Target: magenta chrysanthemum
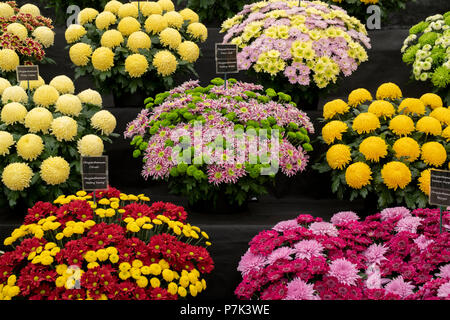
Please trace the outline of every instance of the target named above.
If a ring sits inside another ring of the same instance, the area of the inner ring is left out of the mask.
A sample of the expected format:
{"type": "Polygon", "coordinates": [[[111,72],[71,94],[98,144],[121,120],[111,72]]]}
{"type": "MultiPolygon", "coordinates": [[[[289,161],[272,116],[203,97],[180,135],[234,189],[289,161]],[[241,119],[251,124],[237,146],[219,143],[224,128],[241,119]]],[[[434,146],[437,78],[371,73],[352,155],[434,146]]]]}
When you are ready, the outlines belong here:
{"type": "Polygon", "coordinates": [[[359,220],[359,216],[354,212],[350,211],[343,211],[345,212],[340,212],[335,214],[331,219],[330,222],[336,225],[347,223],[353,221],[357,221],[359,220]]]}
{"type": "Polygon", "coordinates": [[[392,208],[387,208],[382,211],[381,212],[381,220],[383,221],[394,218],[402,218],[410,215],[410,210],[404,207],[394,207],[392,208]]]}
{"type": "Polygon", "coordinates": [[[404,299],[410,295],[413,294],[414,285],[411,284],[403,279],[403,276],[400,276],[394,279],[385,286],[385,290],[389,293],[393,293],[398,295],[402,298],[404,299]]]}
{"type": "Polygon", "coordinates": [[[303,240],[294,245],[297,260],[298,259],[305,259],[309,260],[313,257],[318,257],[323,255],[322,252],[324,249],[323,245],[316,240],[303,240]]]}
{"type": "Polygon", "coordinates": [[[309,230],[312,231],[314,234],[319,235],[327,235],[333,237],[337,237],[339,234],[338,230],[333,224],[326,222],[314,222],[310,225],[309,230]]]}
{"type": "Polygon", "coordinates": [[[320,300],[320,298],[313,293],[315,293],[314,286],[313,284],[308,284],[301,279],[299,278],[295,278],[290,282],[288,283],[287,288],[288,289],[287,294],[284,300],[320,300]]]}
{"type": "Polygon", "coordinates": [[[336,278],[340,283],[348,285],[355,285],[356,281],[359,279],[357,266],[349,261],[345,259],[337,259],[332,261],[330,265],[330,269],[328,275],[336,278]]]}

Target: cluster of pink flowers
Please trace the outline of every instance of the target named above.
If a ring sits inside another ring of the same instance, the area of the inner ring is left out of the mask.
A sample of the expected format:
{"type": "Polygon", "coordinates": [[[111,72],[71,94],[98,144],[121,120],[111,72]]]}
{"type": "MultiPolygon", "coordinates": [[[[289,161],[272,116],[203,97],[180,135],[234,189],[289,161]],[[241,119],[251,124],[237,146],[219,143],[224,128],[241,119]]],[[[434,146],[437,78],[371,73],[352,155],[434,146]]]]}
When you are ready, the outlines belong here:
{"type": "MultiPolygon", "coordinates": [[[[361,221],[354,212],[341,212],[334,215],[329,223],[308,215],[300,215],[297,219],[281,222],[270,230],[263,231],[250,241],[250,247],[239,263],[238,269],[242,274],[243,280],[234,292],[239,299],[312,300],[381,300],[450,299],[450,233],[445,230],[440,234],[440,212],[436,209],[419,209],[411,212],[403,207],[386,209],[361,221]]],[[[443,218],[444,225],[450,223],[450,212],[444,212],[443,218]]]]}

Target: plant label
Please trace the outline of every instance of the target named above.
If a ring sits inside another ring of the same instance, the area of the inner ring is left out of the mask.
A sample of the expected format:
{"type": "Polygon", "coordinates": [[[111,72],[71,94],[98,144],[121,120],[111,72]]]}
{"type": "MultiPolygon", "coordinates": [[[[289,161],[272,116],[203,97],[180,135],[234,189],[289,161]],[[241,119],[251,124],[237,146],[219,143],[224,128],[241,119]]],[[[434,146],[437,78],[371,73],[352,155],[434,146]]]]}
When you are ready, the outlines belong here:
{"type": "Polygon", "coordinates": [[[16,70],[17,76],[17,80],[18,82],[25,81],[35,81],[39,80],[39,66],[37,65],[20,65],[22,66],[17,66],[16,70]]]}
{"type": "Polygon", "coordinates": [[[99,157],[81,157],[81,164],[82,182],[83,190],[87,191],[104,190],[108,188],[109,183],[108,160],[108,156],[103,156],[99,157]]]}

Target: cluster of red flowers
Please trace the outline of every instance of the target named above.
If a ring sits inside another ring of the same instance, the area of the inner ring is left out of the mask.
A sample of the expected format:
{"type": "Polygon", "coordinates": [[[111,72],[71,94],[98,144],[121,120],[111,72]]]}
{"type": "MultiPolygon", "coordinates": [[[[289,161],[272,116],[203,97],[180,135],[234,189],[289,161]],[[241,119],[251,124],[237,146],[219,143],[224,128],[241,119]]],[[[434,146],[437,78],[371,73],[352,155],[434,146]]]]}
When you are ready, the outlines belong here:
{"type": "MultiPolygon", "coordinates": [[[[33,63],[30,60],[34,59],[38,61],[42,61],[45,56],[45,52],[42,45],[37,41],[29,37],[23,40],[19,39],[16,35],[12,35],[7,33],[3,33],[0,37],[0,43],[3,49],[9,49],[13,50],[25,59],[24,63],[26,64],[33,63]]],[[[2,25],[2,31],[4,32],[6,31],[6,27],[2,25]]]]}

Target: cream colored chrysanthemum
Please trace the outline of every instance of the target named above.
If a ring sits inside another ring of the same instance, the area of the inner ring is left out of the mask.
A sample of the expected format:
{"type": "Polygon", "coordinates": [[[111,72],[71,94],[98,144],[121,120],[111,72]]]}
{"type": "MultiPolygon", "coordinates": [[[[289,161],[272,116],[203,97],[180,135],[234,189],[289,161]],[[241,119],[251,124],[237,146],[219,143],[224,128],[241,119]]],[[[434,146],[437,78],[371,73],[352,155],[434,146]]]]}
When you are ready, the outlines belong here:
{"type": "Polygon", "coordinates": [[[198,60],[200,54],[200,50],[198,46],[194,42],[188,41],[184,41],[178,46],[178,50],[177,50],[182,60],[184,60],[192,63],[198,60]]]}
{"type": "Polygon", "coordinates": [[[166,50],[162,50],[155,54],[153,61],[153,64],[157,70],[158,74],[163,75],[161,76],[166,76],[170,75],[176,71],[178,63],[177,62],[176,58],[170,51],[166,50]]]}
{"type": "Polygon", "coordinates": [[[199,17],[197,13],[196,13],[192,10],[188,8],[185,8],[179,12],[183,18],[184,20],[189,21],[189,23],[199,22],[199,17]]]}
{"type": "Polygon", "coordinates": [[[49,84],[51,86],[58,90],[59,94],[73,94],[75,91],[75,87],[73,81],[68,77],[64,75],[60,75],[53,78],[49,84]]]}
{"type": "Polygon", "coordinates": [[[132,17],[124,17],[119,23],[117,27],[117,28],[124,36],[128,36],[137,31],[141,30],[141,25],[138,20],[132,17]]]}
{"type": "Polygon", "coordinates": [[[166,19],[168,23],[168,26],[171,27],[178,29],[180,29],[182,26],[184,22],[184,20],[183,16],[179,13],[175,11],[171,11],[169,12],[168,12],[163,15],[166,19]]]}
{"type": "Polygon", "coordinates": [[[65,116],[63,116],[53,120],[51,124],[51,131],[58,141],[72,141],[75,137],[77,135],[78,127],[77,122],[73,119],[69,117],[65,116]]]}
{"type": "Polygon", "coordinates": [[[88,89],[83,91],[78,94],[78,98],[80,99],[82,103],[91,104],[97,106],[102,107],[102,97],[99,92],[96,91],[91,89],[88,89]]]}
{"type": "Polygon", "coordinates": [[[156,14],[152,14],[146,19],[145,24],[145,30],[149,33],[153,34],[157,34],[168,27],[168,23],[166,19],[162,15],[156,14]]]}
{"type": "Polygon", "coordinates": [[[7,104],[2,108],[1,113],[1,121],[9,125],[16,123],[23,123],[25,118],[27,114],[27,109],[20,103],[16,102],[12,102],[12,103],[7,104]]]}
{"type": "Polygon", "coordinates": [[[44,107],[48,107],[55,104],[57,100],[59,97],[59,93],[57,89],[53,86],[49,85],[44,85],[38,88],[37,88],[33,96],[33,99],[36,105],[44,107]]]}
{"type": "Polygon", "coordinates": [[[2,181],[6,187],[13,191],[22,191],[30,186],[30,183],[33,176],[33,172],[31,168],[27,164],[23,163],[12,163],[5,167],[2,174],[2,181]]]}
{"type": "Polygon", "coordinates": [[[86,24],[94,21],[99,13],[98,11],[92,8],[84,8],[86,9],[81,10],[78,15],[78,22],[80,25],[84,25],[86,24]]]}
{"type": "Polygon", "coordinates": [[[9,154],[10,150],[9,150],[11,146],[13,146],[15,142],[13,136],[8,132],[4,131],[0,131],[0,156],[4,156],[9,154]]]}
{"type": "Polygon", "coordinates": [[[12,23],[7,26],[6,32],[16,36],[21,40],[26,40],[24,39],[28,37],[28,31],[26,27],[22,24],[18,23],[12,23]]]}
{"type": "Polygon", "coordinates": [[[69,178],[70,172],[70,166],[68,162],[64,158],[60,157],[50,157],[42,162],[40,169],[40,175],[42,179],[49,185],[57,185],[65,182],[69,178]]]}
{"type": "Polygon", "coordinates": [[[151,47],[151,39],[145,32],[139,31],[136,32],[132,33],[129,37],[127,41],[127,46],[131,51],[135,53],[139,53],[139,49],[150,49],[151,47]]]}
{"type": "Polygon", "coordinates": [[[146,57],[140,54],[133,54],[129,56],[128,56],[125,61],[125,69],[132,78],[138,78],[142,76],[146,71],[147,73],[148,67],[149,65],[146,57]]]}
{"type": "Polygon", "coordinates": [[[92,55],[92,63],[95,69],[102,71],[106,71],[110,69],[114,66],[114,52],[109,48],[104,47],[100,47],[95,50],[92,55]]]}
{"type": "Polygon", "coordinates": [[[46,48],[48,48],[54,44],[55,34],[51,29],[45,26],[40,26],[35,29],[32,34],[35,39],[39,42],[46,48]]]}
{"type": "Polygon", "coordinates": [[[104,11],[108,11],[114,14],[117,14],[119,9],[122,5],[122,3],[116,0],[112,0],[107,3],[104,8],[104,11]]]}
{"type": "Polygon", "coordinates": [[[24,90],[28,90],[28,88],[32,91],[38,88],[43,85],[45,85],[45,83],[44,79],[40,76],[39,75],[38,80],[25,81],[21,81],[20,84],[20,88],[21,86],[24,90]]]}
{"type": "Polygon", "coordinates": [[[95,135],[87,135],[78,141],[78,151],[80,155],[85,157],[90,156],[100,156],[102,155],[104,150],[104,146],[103,142],[100,137],[99,137],[95,135]]]}
{"type": "Polygon", "coordinates": [[[25,127],[32,133],[39,133],[37,132],[47,133],[50,127],[53,120],[53,116],[51,112],[46,109],[41,107],[37,107],[29,111],[25,118],[25,127]]]}
{"type": "Polygon", "coordinates": [[[13,102],[26,103],[28,100],[28,96],[24,89],[19,86],[12,86],[7,88],[3,91],[2,98],[2,102],[3,104],[7,104],[9,102],[13,102]]]}
{"type": "Polygon", "coordinates": [[[8,19],[9,18],[15,14],[14,10],[9,4],[1,2],[0,5],[0,17],[8,19]]]}
{"type": "Polygon", "coordinates": [[[41,15],[40,10],[36,5],[30,4],[25,4],[20,8],[19,12],[25,14],[29,14],[34,17],[40,16],[41,15]]]}
{"type": "Polygon", "coordinates": [[[80,42],[72,46],[69,51],[69,55],[72,62],[77,66],[86,66],[88,63],[92,54],[92,50],[91,46],[85,43],[80,42]]]}
{"type": "Polygon", "coordinates": [[[98,15],[95,21],[96,27],[101,30],[105,30],[109,29],[110,26],[116,23],[117,19],[117,17],[113,13],[108,11],[104,11],[98,15]]]}
{"type": "Polygon", "coordinates": [[[2,78],[0,78],[0,96],[1,96],[6,88],[11,87],[11,83],[6,79],[2,78]]]}
{"type": "Polygon", "coordinates": [[[77,96],[70,94],[65,94],[60,96],[56,102],[55,107],[56,110],[65,115],[74,116],[78,116],[82,110],[82,105],[81,101],[77,96]]]}
{"type": "Polygon", "coordinates": [[[137,7],[133,4],[131,3],[128,3],[124,4],[119,8],[117,13],[120,18],[130,17],[137,18],[139,15],[139,11],[137,7]]]}
{"type": "Polygon", "coordinates": [[[93,115],[91,119],[91,126],[95,129],[99,130],[103,133],[101,134],[110,135],[115,129],[117,124],[116,119],[113,114],[112,115],[109,111],[103,110],[102,110],[93,115]]]}
{"type": "Polygon", "coordinates": [[[142,14],[147,17],[153,14],[157,14],[162,15],[163,11],[162,7],[157,3],[152,1],[148,1],[150,2],[140,2],[141,10],[142,14]]]}
{"type": "Polygon", "coordinates": [[[208,31],[206,27],[206,26],[201,23],[195,22],[196,23],[192,23],[188,26],[187,31],[193,38],[198,39],[203,42],[206,41],[206,40],[208,36],[208,31]]]}
{"type": "Polygon", "coordinates": [[[37,135],[33,134],[28,134],[21,137],[18,141],[16,145],[17,152],[19,156],[28,161],[33,161],[37,159],[42,153],[44,149],[44,143],[41,137],[37,135]]]}
{"type": "Polygon", "coordinates": [[[1,49],[0,52],[0,70],[6,72],[15,71],[17,66],[20,64],[20,59],[16,52],[14,50],[8,49],[1,49]]]}
{"type": "Polygon", "coordinates": [[[174,11],[175,9],[175,7],[172,1],[170,0],[159,0],[157,2],[163,10],[164,11],[168,12],[170,11],[174,11]]]}
{"type": "Polygon", "coordinates": [[[87,31],[83,26],[76,24],[72,24],[66,29],[65,34],[65,38],[68,44],[69,43],[70,44],[79,41],[85,34],[86,36],[87,31]]]}
{"type": "Polygon", "coordinates": [[[161,32],[159,36],[160,40],[160,43],[164,46],[168,47],[174,50],[176,50],[181,43],[182,39],[181,35],[176,29],[170,28],[166,28],[161,32]]]}

